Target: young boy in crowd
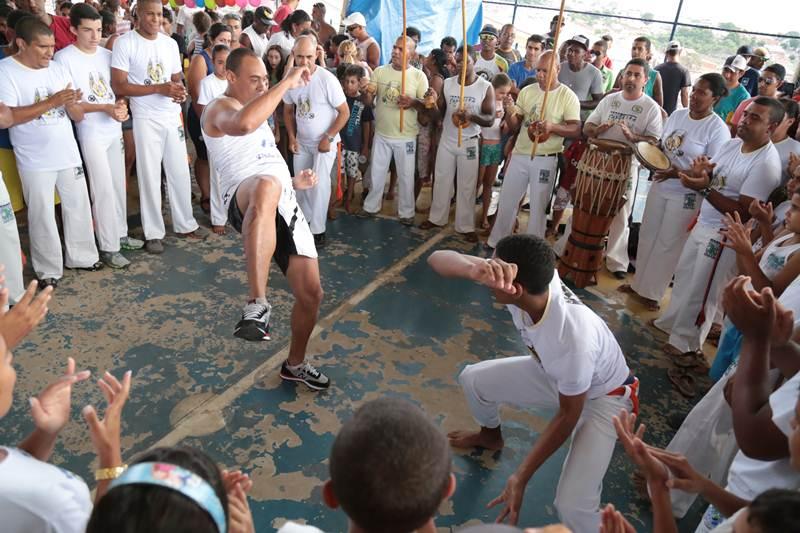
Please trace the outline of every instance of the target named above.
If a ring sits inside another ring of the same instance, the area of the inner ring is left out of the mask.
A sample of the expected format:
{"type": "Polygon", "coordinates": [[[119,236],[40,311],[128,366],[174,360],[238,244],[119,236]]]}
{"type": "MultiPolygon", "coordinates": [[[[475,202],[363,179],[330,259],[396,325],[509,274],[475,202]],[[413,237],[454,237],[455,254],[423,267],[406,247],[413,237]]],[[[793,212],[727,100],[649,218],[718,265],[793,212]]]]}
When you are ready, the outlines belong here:
{"type": "Polygon", "coordinates": [[[352,213],[351,203],[355,189],[355,184],[358,178],[363,176],[363,170],[370,152],[372,125],[374,118],[372,108],[364,104],[361,98],[361,89],[366,85],[368,78],[364,67],[357,65],[350,65],[345,69],[342,84],[350,112],[348,121],[341,133],[343,163],[347,184],[344,200],[344,206],[347,213],[352,213]]]}
{"type": "MultiPolygon", "coordinates": [[[[454,494],[456,482],[452,472],[450,447],[443,433],[420,408],[404,400],[386,397],[366,403],[343,426],[334,441],[330,456],[330,480],[324,485],[322,497],[330,508],[341,507],[350,520],[350,531],[397,533],[415,531],[419,533],[432,533],[436,531],[434,517],[441,503],[454,494]]],[[[319,533],[319,529],[289,522],[280,529],[278,533],[319,533]]]]}

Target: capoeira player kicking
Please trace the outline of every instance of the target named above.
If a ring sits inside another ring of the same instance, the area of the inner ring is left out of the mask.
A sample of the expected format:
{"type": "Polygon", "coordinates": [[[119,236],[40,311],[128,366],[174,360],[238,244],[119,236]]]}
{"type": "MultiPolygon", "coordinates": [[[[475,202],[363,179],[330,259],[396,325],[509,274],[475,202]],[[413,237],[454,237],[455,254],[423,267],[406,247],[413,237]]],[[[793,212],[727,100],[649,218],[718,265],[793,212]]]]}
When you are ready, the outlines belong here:
{"type": "Polygon", "coordinates": [[[293,178],[277,148],[267,120],[288,90],[306,84],[310,75],[306,67],[296,67],[277,85],[268,91],[269,78],[262,60],[251,49],[239,48],[230,53],[226,63],[228,87],[225,93],[208,104],[201,118],[201,127],[206,146],[218,172],[222,196],[231,225],[243,235],[250,297],[233,334],[252,341],[269,340],[270,305],[265,297],[271,257],[274,259],[287,278],[296,300],[291,315],[291,341],[288,359],[282,365],[280,375],[284,380],[299,381],[316,390],[329,388],[329,379],[304,360],[307,343],[316,321],[323,294],[320,282],[317,254],[310,228],[296,201],[295,190],[313,187],[319,178],[309,168],[293,178]]]}
{"type": "Polygon", "coordinates": [[[516,327],[532,355],[494,359],[467,366],[458,377],[472,414],[481,427],[479,431],[455,431],[448,435],[452,446],[463,448],[480,447],[496,451],[503,447],[499,409],[501,404],[523,407],[554,408],[558,410],[514,474],[509,478],[503,493],[488,505],[504,505],[498,519],[517,522],[526,486],[539,467],[572,436],[556,493],[555,506],[563,523],[577,533],[595,533],[599,530],[602,483],[617,440],[612,419],[621,409],[638,411],[638,380],[634,377],[616,340],[604,321],[578,299],[561,281],[555,270],[555,254],[544,239],[531,235],[512,235],[499,240],[493,259],[478,258],[453,251],[436,251],[428,260],[431,267],[442,276],[468,279],[492,288],[496,301],[507,306],[516,327]]]}

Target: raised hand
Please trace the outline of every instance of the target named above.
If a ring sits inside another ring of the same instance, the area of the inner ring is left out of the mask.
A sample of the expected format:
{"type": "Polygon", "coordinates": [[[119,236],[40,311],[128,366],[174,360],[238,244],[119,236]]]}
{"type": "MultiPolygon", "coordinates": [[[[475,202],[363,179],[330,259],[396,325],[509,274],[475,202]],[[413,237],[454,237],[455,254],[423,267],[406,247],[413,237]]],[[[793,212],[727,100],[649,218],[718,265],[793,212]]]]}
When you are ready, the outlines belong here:
{"type": "Polygon", "coordinates": [[[757,221],[761,224],[767,225],[772,223],[774,216],[774,210],[771,202],[763,203],[756,199],[754,199],[748,208],[749,214],[757,221]]]}
{"type": "Polygon", "coordinates": [[[733,216],[729,213],[725,213],[724,222],[727,227],[719,230],[726,238],[722,244],[734,250],[738,255],[752,255],[751,233],[754,225],[753,219],[749,220],[747,224],[742,224],[741,218],[738,212],[734,212],[733,216]]]}
{"type": "Polygon", "coordinates": [[[71,401],[71,388],[73,384],[87,379],[91,376],[88,370],[76,372],[76,363],[72,357],[68,358],[66,373],[63,376],[49,386],[36,397],[30,397],[31,412],[36,428],[48,435],[57,435],[69,420],[71,401]]]}
{"type": "Polygon", "coordinates": [[[613,505],[609,503],[601,512],[601,520],[600,533],[636,533],[635,529],[613,505]]]}
{"type": "Polygon", "coordinates": [[[510,294],[517,294],[518,289],[514,282],[517,272],[517,264],[507,263],[497,258],[493,258],[480,261],[476,261],[471,268],[470,279],[493,289],[497,289],[510,294]]]}
{"type": "Polygon", "coordinates": [[[516,525],[518,520],[525,489],[525,484],[515,475],[511,475],[508,480],[506,486],[501,494],[487,505],[487,509],[494,507],[498,505],[504,505],[496,520],[497,523],[501,523],[508,519],[508,523],[512,525],[516,525]]]}
{"type": "MultiPolygon", "coordinates": [[[[299,66],[297,67],[291,67],[290,69],[284,78],[284,82],[288,84],[290,89],[302,87],[306,85],[310,82],[311,75],[308,66],[299,66]]],[[[291,54],[290,57],[294,57],[291,54]]]]}
{"type": "MultiPolygon", "coordinates": [[[[132,377],[132,373],[129,369],[123,376],[122,383],[108,371],[97,383],[104,396],[107,404],[104,417],[100,419],[94,407],[90,405],[85,407],[82,412],[84,418],[88,426],[90,437],[101,463],[108,462],[109,458],[112,463],[121,455],[121,417],[123,408],[129,396],[132,377]]],[[[118,466],[120,464],[110,464],[103,467],[118,466]]]]}
{"type": "Polygon", "coordinates": [[[2,311],[8,301],[8,293],[6,289],[0,295],[0,333],[4,338],[9,349],[16,347],[22,339],[26,337],[32,330],[37,325],[42,321],[48,310],[47,305],[52,296],[52,285],[36,294],[38,283],[32,280],[20,301],[10,310],[6,312],[2,311]]]}
{"type": "Polygon", "coordinates": [[[255,533],[255,529],[251,512],[248,502],[246,492],[242,485],[237,483],[227,492],[228,502],[229,524],[228,533],[255,533]]]}
{"type": "Polygon", "coordinates": [[[672,477],[664,482],[668,488],[681,490],[692,493],[698,493],[702,492],[709,480],[694,469],[688,461],[683,455],[656,448],[648,448],[648,452],[658,461],[667,467],[672,475],[672,477]]]}
{"type": "Polygon", "coordinates": [[[759,293],[748,288],[750,278],[745,276],[737,276],[726,285],[722,297],[723,308],[733,324],[741,331],[744,336],[761,339],[768,338],[773,345],[780,346],[786,344],[791,337],[793,326],[793,312],[780,305],[776,300],[771,288],[766,287],[759,293]]]}
{"type": "Polygon", "coordinates": [[[700,175],[697,176],[693,174],[691,175],[683,172],[679,172],[678,175],[682,185],[693,190],[702,190],[710,185],[710,176],[706,171],[702,171],[700,175]]]}
{"type": "Polygon", "coordinates": [[[317,184],[319,180],[315,172],[311,169],[304,169],[293,178],[293,185],[296,190],[300,190],[309,189],[313,187],[317,184]]]}
{"type": "Polygon", "coordinates": [[[68,106],[80,102],[82,98],[82,92],[79,90],[75,90],[71,88],[71,83],[68,83],[66,88],[51,95],[47,100],[51,105],[53,109],[64,106],[68,106]]]}

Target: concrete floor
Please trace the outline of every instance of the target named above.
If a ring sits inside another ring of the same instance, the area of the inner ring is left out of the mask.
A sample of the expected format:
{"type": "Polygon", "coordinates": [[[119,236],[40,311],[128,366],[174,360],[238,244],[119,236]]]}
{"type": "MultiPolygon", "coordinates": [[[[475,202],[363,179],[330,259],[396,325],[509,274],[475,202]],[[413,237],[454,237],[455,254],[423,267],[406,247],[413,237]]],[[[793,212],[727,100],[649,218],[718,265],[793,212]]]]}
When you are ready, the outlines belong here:
{"type": "MultiPolygon", "coordinates": [[[[424,263],[435,249],[450,248],[481,254],[482,248],[466,244],[448,229],[430,232],[406,228],[391,218],[361,220],[342,214],[328,226],[328,246],[319,254],[325,298],[308,354],[333,382],[331,390],[320,394],[280,381],[277,371],[287,352],[291,298],[284,278],[274,266],[270,276],[273,341],[251,344],[231,336],[245,296],[244,260],[238,235],[213,236],[205,243],[191,243],[168,236],[163,256],[129,252],[132,264],[128,270],[65,274],[46,320],[15,353],[19,376],[13,412],[3,420],[0,442],[14,444],[31,428],[25,400],[58,375],[68,355],[93,372],[134,370],[134,391],[125,412],[123,447],[125,459],[155,445],[183,444],[201,447],[226,467],[247,470],[256,482],[250,498],[258,531],[270,531],[288,519],[308,522],[329,531],[346,531],[345,515],[326,508],[321,501],[321,484],[327,477],[327,454],[339,426],[362,402],[385,395],[407,398],[423,407],[446,431],[474,425],[455,379],[464,365],[485,359],[526,353],[506,311],[494,303],[488,291],[468,283],[438,278],[424,263]]],[[[664,371],[670,364],[660,350],[665,337],[644,325],[652,315],[614,290],[619,283],[604,274],[598,287],[576,292],[610,324],[641,382],[642,420],[648,424],[648,441],[665,446],[672,434],[667,417],[686,414],[692,405],[671,388],[664,371]]],[[[546,423],[549,412],[504,411],[506,447],[501,453],[454,453],[454,467],[459,485],[454,497],[443,505],[437,522],[442,532],[497,517],[484,506],[494,498],[546,423]]],[[[102,403],[98,389],[85,382],[74,389],[73,419],[60,440],[52,461],[89,479],[94,455],[79,412],[88,402],[102,403]]],[[[649,509],[637,497],[630,481],[631,467],[619,446],[605,482],[603,500],[624,511],[639,531],[650,531],[649,509]]],[[[552,501],[566,447],[544,464],[527,489],[520,525],[533,526],[557,521],[552,501]]],[[[691,532],[699,519],[697,504],[680,529],[691,532]]]]}

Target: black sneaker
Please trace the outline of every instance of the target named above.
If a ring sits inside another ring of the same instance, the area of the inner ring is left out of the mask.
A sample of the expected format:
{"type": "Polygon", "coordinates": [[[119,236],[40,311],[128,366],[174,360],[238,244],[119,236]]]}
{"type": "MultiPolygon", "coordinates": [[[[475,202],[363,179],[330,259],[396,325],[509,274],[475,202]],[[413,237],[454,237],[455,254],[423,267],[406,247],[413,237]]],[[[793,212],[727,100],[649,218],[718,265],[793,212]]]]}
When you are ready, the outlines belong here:
{"type": "Polygon", "coordinates": [[[324,231],[323,233],[315,234],[313,236],[316,249],[317,248],[321,248],[325,246],[326,244],[326,235],[324,231]]]}
{"type": "Polygon", "coordinates": [[[39,290],[43,290],[49,286],[54,289],[57,287],[59,279],[54,278],[47,278],[43,279],[38,279],[38,286],[39,290]]]}
{"type": "Polygon", "coordinates": [[[281,367],[280,374],[281,378],[288,381],[301,382],[313,390],[323,390],[328,389],[330,382],[328,378],[309,363],[305,362],[298,370],[291,370],[285,360],[281,367]]]}
{"type": "Polygon", "coordinates": [[[270,340],[269,323],[271,308],[270,304],[261,304],[254,302],[245,304],[240,322],[238,322],[234,331],[234,336],[250,341],[263,341],[270,340]]]}

